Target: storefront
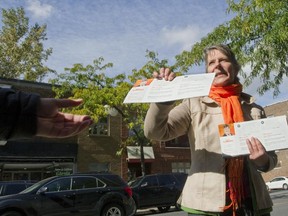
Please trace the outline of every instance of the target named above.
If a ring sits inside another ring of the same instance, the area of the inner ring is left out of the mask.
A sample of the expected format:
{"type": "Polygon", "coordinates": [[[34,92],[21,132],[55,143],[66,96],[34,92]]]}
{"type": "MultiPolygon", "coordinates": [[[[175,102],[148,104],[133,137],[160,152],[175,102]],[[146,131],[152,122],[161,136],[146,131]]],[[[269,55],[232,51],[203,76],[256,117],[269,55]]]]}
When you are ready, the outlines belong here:
{"type": "MultiPolygon", "coordinates": [[[[139,176],[142,176],[141,161],[141,154],[140,147],[138,146],[128,146],[127,149],[127,160],[126,158],[128,165],[128,181],[131,180],[132,180],[139,176]]],[[[151,165],[152,163],[155,159],[154,154],[153,147],[149,146],[150,147],[143,147],[144,157],[145,170],[145,174],[151,174],[151,165]]]]}
{"type": "Polygon", "coordinates": [[[45,178],[56,175],[64,175],[73,173],[76,169],[77,147],[77,143],[68,143],[50,142],[38,140],[25,140],[21,141],[9,141],[4,145],[0,146],[0,181],[21,180],[29,180],[38,181],[45,178]]]}

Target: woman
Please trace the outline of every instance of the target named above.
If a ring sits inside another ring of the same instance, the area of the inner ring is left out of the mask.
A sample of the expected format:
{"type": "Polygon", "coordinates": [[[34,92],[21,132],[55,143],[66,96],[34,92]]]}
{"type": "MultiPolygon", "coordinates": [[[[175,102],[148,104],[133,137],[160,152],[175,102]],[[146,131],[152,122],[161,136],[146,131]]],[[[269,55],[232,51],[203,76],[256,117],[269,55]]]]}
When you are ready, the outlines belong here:
{"type": "MultiPolygon", "coordinates": [[[[148,138],[156,140],[170,140],[182,135],[187,134],[189,138],[191,153],[191,165],[190,172],[183,190],[181,205],[183,210],[190,215],[235,215],[240,216],[249,215],[269,215],[272,210],[272,202],[260,172],[266,172],[274,168],[277,163],[277,155],[273,152],[266,152],[264,147],[258,139],[253,137],[246,140],[250,155],[226,159],[222,157],[218,131],[218,124],[230,124],[234,122],[248,121],[265,117],[263,108],[255,104],[252,97],[242,92],[242,86],[239,82],[238,74],[240,67],[232,51],[226,45],[215,45],[204,50],[207,73],[215,73],[215,77],[211,89],[209,96],[186,99],[179,105],[174,107],[172,102],[151,104],[146,116],[144,128],[145,134],[148,138]]],[[[154,78],[163,78],[166,80],[173,80],[176,75],[167,68],[161,68],[159,73],[154,72],[154,78]]]]}

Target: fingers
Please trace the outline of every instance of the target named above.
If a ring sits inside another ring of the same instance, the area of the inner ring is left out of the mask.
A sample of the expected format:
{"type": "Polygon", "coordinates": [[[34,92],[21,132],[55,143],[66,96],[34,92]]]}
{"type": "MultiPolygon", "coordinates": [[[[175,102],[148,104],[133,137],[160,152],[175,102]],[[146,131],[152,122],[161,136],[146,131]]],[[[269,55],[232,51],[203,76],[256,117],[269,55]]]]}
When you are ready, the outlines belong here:
{"type": "Polygon", "coordinates": [[[62,108],[75,107],[80,105],[83,101],[82,99],[54,99],[55,101],[55,103],[58,108],[62,108]]]}
{"type": "Polygon", "coordinates": [[[79,115],[75,115],[64,113],[62,113],[62,114],[65,120],[66,119],[64,123],[65,127],[63,129],[61,133],[61,137],[67,137],[75,135],[81,132],[90,126],[93,122],[93,120],[88,116],[79,115]]]}
{"type": "Polygon", "coordinates": [[[80,105],[83,101],[82,99],[64,99],[46,98],[42,98],[41,97],[40,102],[38,109],[38,113],[45,116],[46,113],[49,113],[56,112],[58,108],[62,108],[75,107],[80,105]]]}
{"type": "Polygon", "coordinates": [[[264,146],[262,144],[260,140],[254,137],[250,137],[252,138],[246,140],[247,145],[250,153],[249,158],[251,160],[255,163],[256,166],[261,167],[265,166],[267,165],[269,161],[269,157],[264,146]]]}
{"type": "Polygon", "coordinates": [[[250,154],[258,152],[264,152],[266,151],[264,147],[260,141],[260,140],[254,137],[251,137],[250,141],[248,138],[246,141],[250,154]]]}
{"type": "Polygon", "coordinates": [[[153,73],[153,77],[159,79],[165,79],[167,81],[172,81],[175,77],[176,76],[175,73],[170,70],[170,68],[161,68],[159,71],[159,72],[154,71],[153,73]]]}
{"type": "Polygon", "coordinates": [[[246,139],[246,143],[250,153],[250,155],[253,151],[253,149],[251,141],[248,139],[246,139]]]}
{"type": "Polygon", "coordinates": [[[39,136],[53,138],[63,138],[72,136],[77,134],[81,132],[90,126],[93,122],[93,121],[89,116],[79,115],[75,115],[67,113],[58,113],[55,117],[51,118],[44,118],[38,117],[37,120],[37,131],[36,136],[39,136]]]}
{"type": "Polygon", "coordinates": [[[90,126],[92,122],[93,121],[85,120],[87,121],[77,122],[79,123],[72,122],[66,123],[66,126],[60,131],[59,132],[56,137],[58,138],[62,138],[69,137],[76,135],[80,133],[90,126]]]}
{"type": "Polygon", "coordinates": [[[248,138],[246,141],[250,154],[249,157],[251,160],[255,160],[262,161],[263,156],[267,155],[266,154],[266,150],[265,148],[260,141],[260,140],[254,137],[251,137],[250,141],[248,138]]]}

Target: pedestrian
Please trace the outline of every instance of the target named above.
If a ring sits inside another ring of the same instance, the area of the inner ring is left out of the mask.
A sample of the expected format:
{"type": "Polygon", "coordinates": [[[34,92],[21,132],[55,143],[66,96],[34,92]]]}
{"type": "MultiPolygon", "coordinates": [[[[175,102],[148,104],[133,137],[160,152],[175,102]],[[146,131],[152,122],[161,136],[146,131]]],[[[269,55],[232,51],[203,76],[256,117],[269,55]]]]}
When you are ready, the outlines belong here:
{"type": "Polygon", "coordinates": [[[89,116],[83,115],[77,115],[61,112],[61,108],[75,107],[81,104],[83,100],[81,100],[46,98],[40,98],[40,96],[36,94],[30,94],[19,91],[17,92],[11,89],[0,88],[0,140],[5,141],[13,139],[26,138],[30,138],[36,136],[51,138],[63,138],[73,136],[78,134],[91,125],[93,121],[89,116]]]}
{"type": "MultiPolygon", "coordinates": [[[[144,130],[146,136],[151,139],[160,141],[170,140],[183,135],[187,134],[190,142],[191,158],[191,163],[190,172],[182,193],[181,208],[192,216],[198,215],[221,216],[268,216],[272,210],[272,202],[260,172],[266,172],[271,170],[277,165],[277,155],[273,151],[267,152],[258,138],[254,137],[246,140],[250,154],[246,156],[241,156],[230,158],[223,158],[221,151],[218,125],[252,120],[266,117],[263,108],[254,103],[253,97],[243,92],[237,75],[241,67],[237,61],[234,54],[228,46],[224,45],[215,45],[204,50],[204,56],[207,73],[215,73],[215,77],[213,81],[209,96],[198,97],[185,99],[178,105],[174,106],[174,102],[155,103],[151,103],[145,119],[144,130]]],[[[153,72],[154,78],[169,80],[173,82],[175,75],[169,68],[161,68],[159,72],[153,72]]]]}

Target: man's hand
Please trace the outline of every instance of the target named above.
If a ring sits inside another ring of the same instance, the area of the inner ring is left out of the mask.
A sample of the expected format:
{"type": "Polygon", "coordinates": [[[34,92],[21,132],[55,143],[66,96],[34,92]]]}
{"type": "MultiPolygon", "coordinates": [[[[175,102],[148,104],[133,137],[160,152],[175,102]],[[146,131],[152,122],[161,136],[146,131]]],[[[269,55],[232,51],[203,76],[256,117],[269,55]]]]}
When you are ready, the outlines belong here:
{"type": "Polygon", "coordinates": [[[81,132],[94,122],[92,120],[89,116],[83,115],[77,115],[66,113],[59,112],[59,109],[64,108],[79,106],[82,102],[82,100],[59,99],[49,98],[41,98],[38,106],[37,117],[37,131],[36,136],[39,136],[53,138],[63,138],[72,136],[76,135],[81,132]]]}

